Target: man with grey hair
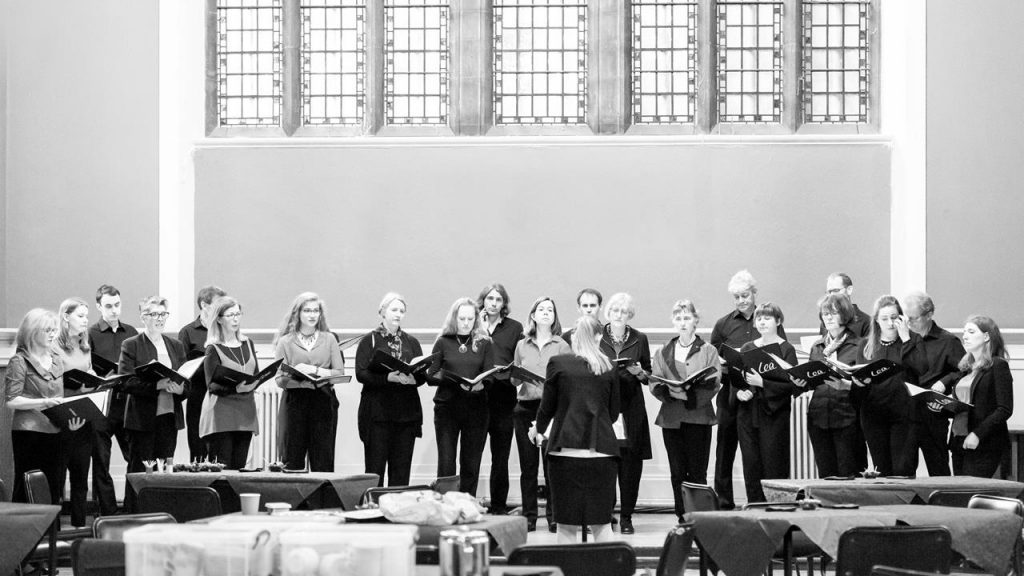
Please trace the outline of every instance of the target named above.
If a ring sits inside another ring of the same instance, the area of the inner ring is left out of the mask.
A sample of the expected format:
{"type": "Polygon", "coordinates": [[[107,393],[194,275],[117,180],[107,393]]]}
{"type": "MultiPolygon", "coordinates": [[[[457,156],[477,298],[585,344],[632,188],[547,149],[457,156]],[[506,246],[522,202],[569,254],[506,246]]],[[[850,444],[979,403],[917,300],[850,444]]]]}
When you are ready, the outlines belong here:
{"type": "MultiPolygon", "coordinates": [[[[737,400],[736,395],[737,387],[730,385],[737,379],[742,387],[743,376],[724,368],[723,386],[716,398],[718,423],[714,487],[719,497],[720,508],[725,509],[734,509],[732,472],[738,445],[738,432],[736,416],[737,400]]],[[[756,281],[748,270],[740,270],[730,280],[727,287],[734,300],[735,309],[718,320],[715,324],[709,342],[718,349],[724,345],[737,349],[760,336],[755,326],[754,319],[757,292],[756,281]]],[[[787,338],[783,327],[779,324],[778,333],[781,338],[787,338]]]]}
{"type": "MultiPolygon", "coordinates": [[[[959,372],[958,363],[966,353],[959,338],[938,326],[933,319],[935,308],[931,297],[924,292],[916,291],[907,295],[903,302],[909,328],[921,337],[927,368],[919,377],[919,385],[947,395],[952,391],[951,385],[957,378],[959,372]]],[[[925,403],[918,402],[912,417],[915,423],[918,446],[924,457],[929,476],[950,476],[948,441],[948,418],[940,413],[932,412],[925,403]]]]}

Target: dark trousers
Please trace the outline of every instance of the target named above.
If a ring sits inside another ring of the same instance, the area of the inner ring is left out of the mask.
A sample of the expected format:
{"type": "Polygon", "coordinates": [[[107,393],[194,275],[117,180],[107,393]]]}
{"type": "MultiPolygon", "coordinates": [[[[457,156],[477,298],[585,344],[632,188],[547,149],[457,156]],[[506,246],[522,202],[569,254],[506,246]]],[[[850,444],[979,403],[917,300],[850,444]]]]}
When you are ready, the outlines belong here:
{"type": "Polygon", "coordinates": [[[810,438],[818,471],[819,477],[842,476],[853,476],[858,472],[855,448],[857,437],[857,424],[852,424],[839,428],[821,428],[808,423],[807,431],[810,438]]]}
{"type": "MultiPolygon", "coordinates": [[[[941,415],[930,412],[925,407],[920,407],[917,417],[916,428],[917,444],[925,460],[929,476],[950,476],[949,461],[950,457],[948,440],[949,436],[949,419],[941,415]]],[[[915,457],[914,467],[916,471],[917,463],[915,457]]]]}
{"type": "Polygon", "coordinates": [[[208,434],[205,438],[210,459],[225,464],[227,469],[242,469],[246,463],[253,433],[249,431],[231,431],[208,434]]]}
{"type": "Polygon", "coordinates": [[[710,446],[712,434],[712,425],[681,423],[679,428],[663,428],[662,433],[667,453],[676,515],[681,518],[685,511],[682,498],[681,483],[686,482],[701,484],[707,484],[707,471],[710,455],[710,446]]]}
{"type": "Polygon", "coordinates": [[[169,413],[155,417],[152,430],[143,431],[137,430],[128,430],[129,443],[128,473],[145,472],[144,461],[149,460],[172,458],[176,449],[177,431],[174,413],[169,413]]]}
{"type": "Polygon", "coordinates": [[[637,502],[644,461],[642,454],[639,450],[624,448],[620,452],[621,456],[618,463],[618,476],[620,515],[626,517],[632,516],[637,502]]]}
{"type": "Polygon", "coordinates": [[[324,390],[302,389],[288,389],[284,391],[281,407],[281,421],[285,423],[282,439],[281,453],[287,469],[305,469],[308,456],[310,470],[320,472],[334,472],[335,443],[338,417],[337,412],[338,404],[332,388],[329,395],[324,390]]]}
{"type": "MultiPolygon", "coordinates": [[[[539,399],[538,400],[520,401],[516,406],[513,413],[515,437],[520,466],[520,485],[522,496],[522,515],[532,522],[537,520],[538,512],[538,475],[542,462],[545,484],[550,487],[548,468],[548,462],[543,450],[530,441],[528,433],[536,417],[536,413],[540,403],[539,399]]],[[[546,519],[551,523],[553,510],[549,499],[545,512],[546,519]]]]}
{"type": "Polygon", "coordinates": [[[952,459],[953,473],[958,476],[962,475],[986,478],[992,478],[1000,465],[1004,451],[1001,447],[993,449],[980,444],[978,448],[973,450],[964,450],[963,445],[965,437],[958,436],[950,438],[949,443],[952,459]]]}
{"type": "Polygon", "coordinates": [[[719,498],[720,508],[725,509],[733,509],[735,505],[734,501],[732,476],[734,462],[738,445],[738,431],[735,412],[736,407],[730,405],[730,395],[728,389],[723,389],[717,396],[717,411],[718,423],[716,453],[716,464],[714,482],[714,488],[719,498]]]}
{"type": "Polygon", "coordinates": [[[204,377],[192,379],[188,397],[185,406],[185,417],[187,433],[187,438],[191,461],[202,461],[206,459],[208,454],[206,442],[199,436],[199,424],[202,407],[207,388],[204,377]]]}
{"type": "Polygon", "coordinates": [[[489,478],[490,498],[490,511],[495,514],[507,514],[507,500],[509,489],[509,464],[514,430],[513,417],[514,405],[504,406],[491,405],[487,432],[490,442],[491,465],[489,478]]]}
{"type": "Polygon", "coordinates": [[[66,481],[70,476],[70,519],[73,527],[84,527],[86,520],[86,507],[88,495],[88,482],[92,448],[93,435],[92,426],[88,424],[76,431],[64,430],[61,433],[60,447],[61,467],[58,483],[62,494],[66,481]]]}
{"type": "MultiPolygon", "coordinates": [[[[113,480],[110,474],[110,460],[112,447],[113,431],[124,436],[122,422],[117,422],[108,419],[106,423],[99,425],[93,424],[92,461],[92,488],[94,498],[98,505],[100,514],[105,516],[117,514],[117,503],[113,480]]],[[[123,454],[127,446],[127,440],[118,439],[123,454]]]]}
{"type": "Polygon", "coordinates": [[[60,481],[61,465],[61,434],[13,430],[11,434],[13,455],[15,472],[13,500],[17,502],[28,502],[23,476],[25,472],[38,469],[45,474],[50,490],[51,503],[60,504],[62,494],[60,481]]]}
{"type": "Polygon", "coordinates": [[[918,442],[916,436],[916,425],[906,417],[887,413],[881,409],[873,406],[864,406],[860,412],[861,425],[874,465],[882,476],[900,475],[905,476],[912,476],[916,474],[917,460],[916,455],[918,442]]]}
{"type": "Polygon", "coordinates": [[[442,477],[460,474],[460,490],[475,496],[479,479],[479,472],[488,429],[489,413],[485,402],[477,402],[457,400],[451,403],[435,404],[434,413],[434,422],[438,456],[437,476],[442,477]],[[458,455],[458,473],[456,469],[456,455],[458,455]]]}
{"type": "Polygon", "coordinates": [[[790,464],[790,410],[781,410],[769,416],[763,413],[753,414],[749,410],[740,414],[737,420],[738,437],[742,460],[745,490],[748,502],[765,502],[765,497],[761,484],[762,479],[789,478],[790,464]],[[754,421],[757,417],[756,427],[754,421]]]}
{"type": "Polygon", "coordinates": [[[416,422],[370,422],[364,440],[364,450],[365,472],[379,475],[379,486],[384,486],[385,472],[387,472],[387,485],[392,486],[409,486],[415,441],[420,432],[421,425],[416,422]]]}

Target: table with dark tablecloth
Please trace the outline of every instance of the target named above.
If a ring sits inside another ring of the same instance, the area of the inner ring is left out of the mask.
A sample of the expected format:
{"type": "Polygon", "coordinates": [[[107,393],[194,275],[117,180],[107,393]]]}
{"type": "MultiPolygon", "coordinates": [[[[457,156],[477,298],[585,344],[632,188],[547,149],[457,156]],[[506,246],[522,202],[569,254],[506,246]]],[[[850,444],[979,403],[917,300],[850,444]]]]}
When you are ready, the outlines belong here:
{"type": "Polygon", "coordinates": [[[783,502],[806,498],[818,499],[824,504],[852,503],[861,505],[906,504],[924,504],[934,490],[976,490],[1018,499],[1024,492],[1024,483],[1006,480],[965,476],[938,476],[915,478],[877,478],[873,479],[857,478],[849,480],[793,479],[761,480],[767,502],[783,502]]]}
{"type": "Polygon", "coordinates": [[[881,505],[854,509],[830,509],[773,511],[761,508],[742,511],[699,512],[686,514],[686,519],[693,522],[695,534],[703,549],[728,576],[756,576],[762,573],[792,526],[796,527],[832,558],[837,556],[839,536],[849,528],[863,526],[893,526],[899,524],[918,526],[942,525],[948,528],[952,537],[952,549],[992,574],[1005,574],[1016,540],[1020,536],[1023,519],[1009,512],[920,505],[881,505]]]}
{"type": "Polygon", "coordinates": [[[127,475],[128,485],[135,495],[145,486],[171,487],[194,486],[213,487],[221,496],[222,511],[228,513],[240,510],[239,493],[261,493],[261,507],[270,502],[287,502],[295,509],[309,509],[342,508],[346,510],[354,510],[366,488],[377,486],[378,478],[377,474],[361,474],[347,475],[324,472],[292,473],[278,472],[242,472],[227,470],[220,472],[132,473],[127,475]]]}
{"type": "Polygon", "coordinates": [[[60,506],[35,504],[0,502],[0,574],[5,575],[13,573],[21,564],[22,560],[35,549],[57,517],[60,511],[60,506]]]}

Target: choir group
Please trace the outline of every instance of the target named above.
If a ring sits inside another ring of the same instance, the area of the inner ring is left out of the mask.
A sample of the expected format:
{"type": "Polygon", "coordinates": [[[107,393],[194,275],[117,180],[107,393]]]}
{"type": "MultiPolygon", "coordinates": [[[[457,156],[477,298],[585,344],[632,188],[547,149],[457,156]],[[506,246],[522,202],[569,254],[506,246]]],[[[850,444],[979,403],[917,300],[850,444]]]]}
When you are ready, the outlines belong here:
{"type": "MultiPolygon", "coordinates": [[[[845,273],[832,274],[818,306],[822,332],[806,359],[834,367],[818,381],[793,375],[801,354],[786,339],[783,310],[772,302],[758,303],[755,279],[744,269],[728,282],[735,309],[716,321],[707,343],[696,332],[701,316],[693,301],[677,300],[668,315],[677,334],[652,356],[647,336],[629,325],[635,310],[631,295],[617,292],[605,301],[598,290],[584,288],[576,298],[579,317],[564,333],[553,298],[534,300],[523,324],[509,317],[509,295],[502,284],[487,285],[477,296],[454,301],[429,354],[401,327],[407,304],[401,294],[387,293],[379,304],[380,325],[358,340],[354,376],[362,386],[357,425],[367,471],[394,485],[408,485],[414,445],[424,423],[418,386],[435,386],[433,422],[438,451],[437,476],[459,475],[461,490],[475,495],[485,445],[490,439],[490,512],[508,513],[509,459],[514,437],[521,467],[523,510],[532,531],[536,527],[538,474],[542,468],[550,491],[546,523],[563,540],[574,540],[581,526],[592,527],[596,541],[610,538],[617,482],[621,533],[630,534],[644,464],[653,454],[643,387],[661,404],[656,420],[668,455],[676,514],[682,517],[681,482],[706,484],[713,428],[717,426],[714,484],[723,508],[733,508],[732,471],[737,448],[741,454],[747,501],[764,501],[760,480],[789,476],[790,413],[793,397],[808,393],[807,428],[820,476],[851,476],[868,468],[868,454],[881,475],[914,475],[922,453],[931,476],[955,474],[993,476],[1009,443],[1006,420],[1013,411],[1012,380],[999,327],[990,317],[970,316],[959,339],[934,323],[932,299],[923,293],[877,298],[870,316],[851,302],[852,282],[845,273]],[[888,366],[881,376],[854,371],[858,365],[888,366]]],[[[89,326],[90,305],[77,297],[63,301],[57,312],[34,308],[22,319],[5,379],[6,404],[15,411],[11,432],[15,464],[15,498],[25,500],[22,472],[38,468],[46,474],[54,501],[59,501],[69,475],[72,525],[84,526],[88,469],[100,515],[118,512],[108,465],[115,437],[132,473],[173,457],[178,431],[186,427],[191,458],[217,461],[232,469],[244,468],[258,420],[253,392],[259,382],[236,378],[261,371],[253,342],[240,332],[243,310],[239,302],[214,285],[198,292],[199,316],[173,337],[164,334],[169,302],[153,296],[140,302],[142,333],[122,321],[119,290],[104,284],[95,295],[101,319],[89,326]],[[111,394],[106,418],[89,422],[73,417],[60,428],[41,411],[93,389],[64,373],[73,369],[102,376],[109,367],[124,376],[111,394]],[[153,361],[180,372],[166,377],[145,376],[153,361]]],[[[276,384],[283,389],[278,441],[285,468],[333,471],[338,401],[331,385],[346,375],[340,344],[328,326],[324,302],[313,292],[297,296],[275,336],[276,384]]]]}

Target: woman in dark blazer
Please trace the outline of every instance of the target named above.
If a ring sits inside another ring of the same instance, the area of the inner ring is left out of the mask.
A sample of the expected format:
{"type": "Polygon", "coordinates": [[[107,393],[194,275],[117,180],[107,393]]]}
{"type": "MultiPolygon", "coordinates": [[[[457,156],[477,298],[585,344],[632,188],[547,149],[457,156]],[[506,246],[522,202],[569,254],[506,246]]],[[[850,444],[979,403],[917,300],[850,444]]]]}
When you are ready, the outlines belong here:
{"type": "Polygon", "coordinates": [[[390,291],[382,300],[378,310],[381,320],[380,326],[367,334],[360,340],[356,353],[356,376],[362,387],[358,413],[358,434],[364,445],[365,472],[379,475],[379,485],[383,487],[386,470],[389,486],[409,485],[415,440],[422,435],[423,416],[418,387],[425,383],[424,373],[420,371],[415,376],[373,365],[371,361],[377,350],[407,363],[423,354],[419,340],[400,329],[406,310],[406,303],[401,295],[390,291]]]}
{"type": "MultiPolygon", "coordinates": [[[[850,399],[851,382],[847,380],[832,379],[815,388],[807,410],[807,429],[813,448],[819,477],[842,476],[852,476],[858,472],[857,453],[857,443],[861,437],[859,433],[857,413],[850,399]]],[[[854,310],[847,296],[843,294],[828,294],[819,303],[820,316],[826,328],[826,334],[811,347],[810,360],[832,359],[850,365],[855,364],[857,358],[859,338],[846,327],[854,319],[854,310]]]]}
{"type": "Polygon", "coordinates": [[[619,462],[620,530],[623,534],[634,534],[632,516],[638,496],[644,460],[652,458],[650,431],[644,397],[644,385],[652,369],[649,345],[646,335],[628,325],[635,314],[634,300],[628,293],[616,293],[609,298],[605,305],[603,312],[608,323],[604,327],[600,350],[611,359],[627,359],[617,368],[621,381],[621,412],[624,423],[625,439],[620,442],[622,457],[619,462]]]}
{"type": "Polygon", "coordinates": [[[589,316],[583,316],[577,320],[572,343],[573,354],[553,356],[547,364],[546,379],[535,426],[529,432],[529,437],[539,444],[546,439],[549,462],[550,489],[559,543],[575,543],[582,524],[592,527],[595,541],[607,541],[612,539],[611,517],[615,502],[615,481],[620,448],[612,425],[619,415],[621,398],[618,372],[606,355],[601,352],[598,341],[602,333],[601,323],[589,316]]]}
{"type": "MultiPolygon", "coordinates": [[[[187,393],[186,386],[167,379],[160,380],[155,386],[139,379],[130,379],[124,388],[128,395],[124,427],[129,436],[129,453],[128,472],[141,472],[145,470],[144,461],[158,459],[173,460],[178,432],[185,427],[184,416],[181,404],[187,393]]],[[[118,370],[120,374],[134,374],[136,369],[155,360],[175,370],[185,362],[186,354],[184,347],[179,341],[163,333],[168,315],[166,298],[154,296],[144,299],[140,304],[141,319],[145,327],[144,331],[122,343],[118,370]]]]}
{"type": "Polygon", "coordinates": [[[959,366],[962,372],[953,389],[954,396],[960,400],[974,405],[970,409],[955,416],[951,427],[950,444],[954,474],[983,477],[992,477],[999,465],[1003,454],[1010,446],[1007,421],[1013,410],[1013,379],[1006,359],[1007,353],[998,325],[989,317],[975,315],[967,318],[962,338],[966,353],[959,366]]]}

